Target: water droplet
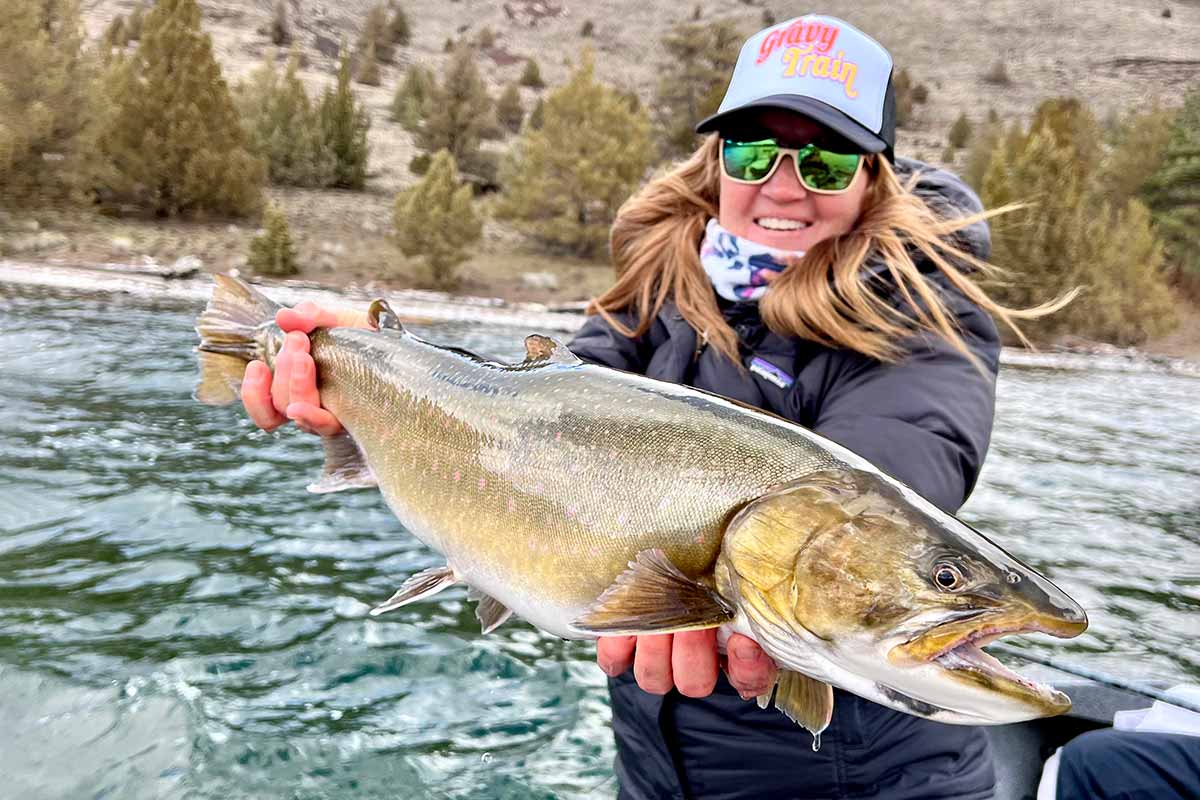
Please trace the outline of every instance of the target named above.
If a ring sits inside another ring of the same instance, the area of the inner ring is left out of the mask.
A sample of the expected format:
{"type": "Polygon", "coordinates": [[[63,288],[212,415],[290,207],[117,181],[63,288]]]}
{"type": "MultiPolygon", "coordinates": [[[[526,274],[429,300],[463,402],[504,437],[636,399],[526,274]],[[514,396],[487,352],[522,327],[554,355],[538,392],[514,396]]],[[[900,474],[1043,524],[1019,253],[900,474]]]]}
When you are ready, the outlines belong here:
{"type": "Polygon", "coordinates": [[[489,752],[485,752],[481,757],[481,762],[485,764],[490,764],[493,760],[493,755],[489,752]]]}
{"type": "Polygon", "coordinates": [[[813,734],[813,738],[812,747],[813,752],[817,752],[820,750],[821,742],[821,735],[818,731],[818,733],[813,734]]]}

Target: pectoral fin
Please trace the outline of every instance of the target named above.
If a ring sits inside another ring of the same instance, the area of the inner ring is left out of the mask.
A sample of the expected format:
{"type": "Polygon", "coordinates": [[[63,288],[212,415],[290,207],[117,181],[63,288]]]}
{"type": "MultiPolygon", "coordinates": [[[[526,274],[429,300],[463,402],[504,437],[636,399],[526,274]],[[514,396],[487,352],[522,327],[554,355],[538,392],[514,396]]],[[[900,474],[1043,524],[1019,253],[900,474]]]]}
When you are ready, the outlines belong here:
{"type": "MultiPolygon", "coordinates": [[[[798,672],[787,670],[781,670],[776,684],[774,696],[774,705],[790,719],[817,736],[830,724],[833,708],[833,691],[830,685],[798,672]]],[[[766,708],[771,696],[771,691],[757,697],[760,708],[766,708]]]]}
{"type": "Polygon", "coordinates": [[[379,484],[366,462],[362,452],[357,444],[349,434],[343,433],[336,436],[322,438],[326,456],[322,477],[306,488],[313,493],[325,493],[341,491],[349,489],[373,487],[379,484]]]}
{"type": "Polygon", "coordinates": [[[581,633],[597,635],[630,635],[675,632],[716,627],[732,620],[736,614],[733,607],[711,588],[688,577],[673,565],[661,549],[642,551],[630,565],[572,626],[581,633]]]}
{"type": "Polygon", "coordinates": [[[482,633],[486,635],[501,625],[512,615],[512,611],[494,598],[473,588],[468,593],[468,598],[477,601],[476,616],[482,627],[482,633]]]}
{"type": "Polygon", "coordinates": [[[459,578],[452,568],[447,566],[431,568],[415,574],[408,578],[389,600],[369,612],[373,617],[420,599],[431,596],[458,582],[459,578]]]}

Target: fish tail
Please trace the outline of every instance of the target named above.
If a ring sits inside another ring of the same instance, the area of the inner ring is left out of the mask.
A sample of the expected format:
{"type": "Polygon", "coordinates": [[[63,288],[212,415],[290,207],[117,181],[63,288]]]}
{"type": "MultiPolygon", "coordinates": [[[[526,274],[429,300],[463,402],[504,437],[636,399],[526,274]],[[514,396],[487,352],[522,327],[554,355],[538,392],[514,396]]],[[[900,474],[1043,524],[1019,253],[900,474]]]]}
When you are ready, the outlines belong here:
{"type": "Polygon", "coordinates": [[[275,313],[281,306],[242,280],[227,275],[217,274],[212,295],[206,308],[197,320],[196,329],[201,341],[199,347],[200,376],[195,395],[196,399],[208,405],[227,405],[237,400],[246,364],[251,360],[267,358],[266,344],[272,337],[263,334],[274,323],[275,313]]]}

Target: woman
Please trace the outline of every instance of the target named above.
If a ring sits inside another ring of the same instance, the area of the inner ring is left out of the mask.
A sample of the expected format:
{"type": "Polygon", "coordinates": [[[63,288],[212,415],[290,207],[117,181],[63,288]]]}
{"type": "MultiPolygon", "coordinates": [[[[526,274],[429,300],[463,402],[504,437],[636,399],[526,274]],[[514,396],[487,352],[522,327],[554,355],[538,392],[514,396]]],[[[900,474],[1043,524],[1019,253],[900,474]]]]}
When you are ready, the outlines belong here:
{"type": "MultiPolygon", "coordinates": [[[[894,104],[891,56],[876,42],[838,19],[809,15],[762,30],[744,44],[722,107],[696,130],[715,133],[687,161],[652,181],[622,207],[611,233],[618,282],[591,305],[592,317],[570,345],[580,358],[664,380],[689,384],[774,412],[847,446],[952,513],[964,502],[978,476],[992,426],[999,340],[989,313],[1008,323],[1049,310],[1011,311],[992,302],[968,277],[972,271],[987,270],[988,234],[977,198],[954,176],[903,160],[893,164],[894,104]]],[[[776,668],[752,640],[736,635],[728,642],[723,675],[714,632],[602,639],[597,661],[609,676],[622,798],[784,798],[807,797],[990,798],[994,781],[986,737],[978,728],[945,726],[892,711],[840,691],[819,751],[805,731],[776,711],[745,700],[771,690],[776,668]]],[[[242,390],[246,409],[260,426],[270,429],[290,419],[316,434],[337,434],[339,423],[319,405],[305,333],[320,325],[361,324],[361,319],[308,305],[280,312],[279,324],[291,331],[273,377],[264,364],[249,365],[242,390]]]]}

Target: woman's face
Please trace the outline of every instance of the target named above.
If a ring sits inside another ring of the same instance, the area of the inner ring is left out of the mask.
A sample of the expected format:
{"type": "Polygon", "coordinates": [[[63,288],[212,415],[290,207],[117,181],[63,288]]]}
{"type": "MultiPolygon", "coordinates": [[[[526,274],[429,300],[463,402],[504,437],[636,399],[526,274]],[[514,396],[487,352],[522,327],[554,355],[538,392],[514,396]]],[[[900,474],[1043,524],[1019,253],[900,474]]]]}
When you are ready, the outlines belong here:
{"type": "MultiPolygon", "coordinates": [[[[860,215],[870,180],[867,169],[863,168],[847,191],[836,195],[825,195],[807,191],[797,176],[791,154],[782,156],[783,161],[765,183],[757,185],[739,184],[722,173],[719,194],[719,224],[728,231],[760,244],[781,250],[806,251],[823,240],[849,231],[860,215]]],[[[738,121],[738,138],[774,136],[784,147],[801,147],[811,142],[821,143],[830,136],[827,129],[808,118],[780,109],[761,109],[738,121]]]]}

